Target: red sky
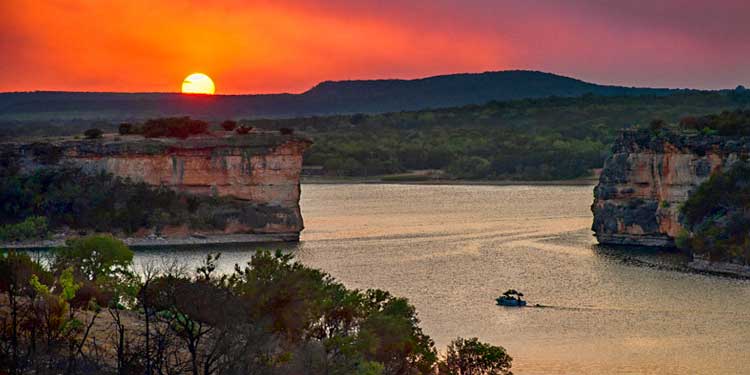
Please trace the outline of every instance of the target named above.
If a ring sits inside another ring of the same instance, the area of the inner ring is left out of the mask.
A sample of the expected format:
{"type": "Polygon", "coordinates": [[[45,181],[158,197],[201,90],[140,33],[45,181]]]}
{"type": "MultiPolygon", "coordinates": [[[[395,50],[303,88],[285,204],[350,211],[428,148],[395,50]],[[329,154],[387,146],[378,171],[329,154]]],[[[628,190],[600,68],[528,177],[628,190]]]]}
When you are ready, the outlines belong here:
{"type": "Polygon", "coordinates": [[[543,70],[599,83],[644,86],[708,88],[729,88],[741,84],[750,85],[750,1],[744,0],[415,0],[301,0],[237,1],[73,0],[1,0],[0,11],[4,21],[0,31],[0,91],[57,90],[84,91],[178,91],[183,78],[191,72],[204,72],[214,79],[218,93],[301,92],[324,80],[391,78],[413,78],[447,73],[513,69],[543,70]]]}

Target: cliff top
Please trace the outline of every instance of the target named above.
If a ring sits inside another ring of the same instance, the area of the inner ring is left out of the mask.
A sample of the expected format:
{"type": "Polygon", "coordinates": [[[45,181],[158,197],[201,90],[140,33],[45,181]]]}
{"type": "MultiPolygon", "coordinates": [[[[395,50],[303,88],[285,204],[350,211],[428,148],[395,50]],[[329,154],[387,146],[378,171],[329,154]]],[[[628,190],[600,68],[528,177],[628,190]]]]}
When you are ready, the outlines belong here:
{"type": "Polygon", "coordinates": [[[660,153],[665,151],[666,146],[698,153],[714,152],[721,153],[750,153],[750,136],[719,135],[664,128],[657,131],[647,129],[623,130],[613,145],[613,153],[629,153],[649,151],[660,153]]]}
{"type": "Polygon", "coordinates": [[[131,154],[159,154],[171,149],[190,150],[224,148],[237,148],[261,150],[267,150],[290,142],[308,145],[312,142],[303,136],[293,134],[289,135],[276,132],[255,131],[251,133],[241,135],[230,132],[219,131],[206,134],[197,135],[182,139],[178,138],[147,138],[141,135],[104,134],[100,139],[78,139],[74,137],[41,137],[11,140],[7,142],[0,143],[0,152],[5,153],[9,152],[13,153],[42,148],[52,148],[62,151],[73,150],[80,155],[91,154],[106,155],[126,153],[131,154]]]}

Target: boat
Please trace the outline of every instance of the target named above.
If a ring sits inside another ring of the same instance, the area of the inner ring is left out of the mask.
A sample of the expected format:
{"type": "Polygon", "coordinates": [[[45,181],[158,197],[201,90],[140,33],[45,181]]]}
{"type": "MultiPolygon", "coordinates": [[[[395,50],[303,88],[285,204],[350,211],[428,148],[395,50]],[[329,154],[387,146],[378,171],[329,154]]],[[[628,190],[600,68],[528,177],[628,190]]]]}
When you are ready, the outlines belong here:
{"type": "Polygon", "coordinates": [[[522,307],[527,305],[527,302],[522,299],[523,293],[517,291],[513,289],[508,290],[501,296],[496,299],[497,305],[505,306],[518,307],[522,307]]]}

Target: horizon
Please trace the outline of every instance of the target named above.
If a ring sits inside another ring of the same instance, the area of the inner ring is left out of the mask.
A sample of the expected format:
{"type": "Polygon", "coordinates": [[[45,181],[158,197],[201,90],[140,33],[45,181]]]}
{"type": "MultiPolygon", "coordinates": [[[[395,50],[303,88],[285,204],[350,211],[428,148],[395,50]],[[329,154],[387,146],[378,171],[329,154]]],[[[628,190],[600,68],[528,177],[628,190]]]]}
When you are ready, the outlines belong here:
{"type": "Polygon", "coordinates": [[[394,1],[299,0],[201,3],[175,0],[157,3],[141,0],[118,4],[103,4],[77,0],[66,2],[29,2],[10,0],[0,5],[7,21],[0,36],[0,51],[6,58],[0,77],[0,92],[55,91],[88,92],[177,92],[183,79],[192,72],[203,72],[216,81],[216,94],[238,94],[299,93],[323,81],[399,78],[410,79],[463,72],[472,72],[522,69],[549,72],[582,80],[622,86],[721,89],[745,84],[750,76],[749,28],[742,15],[750,13],[750,4],[737,0],[724,0],[707,4],[697,1],[666,0],[655,4],[644,1],[618,2],[578,1],[574,3],[554,1],[517,2],[476,0],[466,2],[421,0],[405,4],[394,1]]]}
{"type": "MultiPolygon", "coordinates": [[[[434,75],[409,78],[390,77],[359,79],[343,79],[339,80],[331,79],[326,79],[318,82],[304,90],[296,92],[271,92],[257,93],[251,92],[223,93],[219,92],[206,96],[253,96],[276,95],[300,95],[312,90],[316,87],[324,83],[365,82],[390,81],[414,81],[423,80],[440,77],[463,75],[478,75],[495,73],[514,72],[527,72],[549,74],[561,77],[584,82],[590,84],[602,86],[612,86],[634,88],[685,90],[714,91],[729,90],[734,89],[742,83],[729,87],[706,89],[687,87],[638,86],[625,84],[616,84],[605,82],[594,82],[585,80],[577,77],[567,76],[553,72],[522,69],[510,69],[506,70],[496,70],[477,72],[458,72],[434,75]]],[[[102,94],[171,94],[204,96],[204,94],[184,93],[177,91],[83,91],[61,90],[35,89],[36,90],[16,91],[0,91],[0,94],[43,93],[79,93],[102,94]]]]}

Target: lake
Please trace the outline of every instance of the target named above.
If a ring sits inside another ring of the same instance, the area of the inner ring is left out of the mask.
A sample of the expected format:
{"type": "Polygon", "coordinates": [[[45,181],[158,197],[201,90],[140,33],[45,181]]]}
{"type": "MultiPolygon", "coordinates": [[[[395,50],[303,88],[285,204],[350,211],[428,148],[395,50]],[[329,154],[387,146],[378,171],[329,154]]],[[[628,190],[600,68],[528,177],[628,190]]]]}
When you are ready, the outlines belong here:
{"type": "MultiPolygon", "coordinates": [[[[455,336],[473,337],[505,347],[514,358],[513,371],[518,374],[747,374],[750,370],[750,281],[678,271],[688,259],[677,253],[599,248],[590,230],[591,220],[592,186],[525,186],[342,184],[328,185],[304,184],[301,205],[306,227],[299,244],[281,246],[296,253],[302,263],[324,270],[351,288],[380,288],[408,298],[417,307],[424,331],[432,337],[441,351],[455,336]],[[516,309],[495,306],[494,298],[510,287],[523,291],[529,303],[547,306],[516,309]]],[[[193,265],[200,261],[209,248],[138,252],[137,261],[175,258],[193,265]]],[[[221,268],[230,271],[234,263],[246,263],[255,247],[223,248],[221,268]]]]}

